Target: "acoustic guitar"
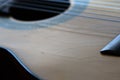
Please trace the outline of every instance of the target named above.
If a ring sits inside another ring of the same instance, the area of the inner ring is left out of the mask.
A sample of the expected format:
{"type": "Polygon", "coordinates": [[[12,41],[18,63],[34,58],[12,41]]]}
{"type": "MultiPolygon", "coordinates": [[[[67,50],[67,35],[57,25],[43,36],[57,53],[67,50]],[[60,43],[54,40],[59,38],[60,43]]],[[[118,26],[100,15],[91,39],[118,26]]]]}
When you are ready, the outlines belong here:
{"type": "Polygon", "coordinates": [[[0,54],[1,76],[1,80],[7,80],[11,79],[22,80],[120,80],[120,58],[117,56],[109,56],[100,54],[100,50],[110,42],[114,38],[119,35],[120,29],[120,9],[119,0],[0,0],[0,54]]]}

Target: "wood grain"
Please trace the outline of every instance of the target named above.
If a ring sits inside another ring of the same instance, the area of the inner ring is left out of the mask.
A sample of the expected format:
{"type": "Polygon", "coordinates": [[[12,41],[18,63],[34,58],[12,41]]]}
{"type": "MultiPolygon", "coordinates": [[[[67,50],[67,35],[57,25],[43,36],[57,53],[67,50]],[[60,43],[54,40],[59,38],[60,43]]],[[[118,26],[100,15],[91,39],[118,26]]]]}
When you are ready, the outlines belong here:
{"type": "Polygon", "coordinates": [[[41,77],[46,80],[120,80],[120,59],[119,57],[109,56],[104,56],[99,53],[100,49],[101,49],[116,36],[120,33],[120,21],[119,23],[120,18],[118,18],[119,16],[120,10],[118,9],[120,5],[117,5],[120,1],[116,0],[91,0],[91,1],[88,7],[81,15],[91,16],[95,18],[90,18],[82,17],[80,16],[72,19],[62,24],[56,25],[52,27],[47,28],[43,28],[31,30],[13,30],[0,27],[0,44],[13,50],[20,58],[34,73],[40,77],[41,77]],[[109,19],[108,20],[94,19],[97,17],[107,19],[109,19]],[[104,14],[100,16],[101,15],[88,14],[87,12],[91,13],[102,14],[104,14]],[[103,7],[96,7],[91,5],[100,5],[103,7]],[[118,22],[110,21],[109,20],[112,19],[119,21],[118,22]],[[109,16],[115,16],[113,17],[107,17],[109,16]],[[109,7],[104,7],[102,6],[107,6],[109,7]],[[103,15],[107,15],[108,16],[103,16],[103,15]],[[104,10],[106,11],[101,11],[104,10]]]}

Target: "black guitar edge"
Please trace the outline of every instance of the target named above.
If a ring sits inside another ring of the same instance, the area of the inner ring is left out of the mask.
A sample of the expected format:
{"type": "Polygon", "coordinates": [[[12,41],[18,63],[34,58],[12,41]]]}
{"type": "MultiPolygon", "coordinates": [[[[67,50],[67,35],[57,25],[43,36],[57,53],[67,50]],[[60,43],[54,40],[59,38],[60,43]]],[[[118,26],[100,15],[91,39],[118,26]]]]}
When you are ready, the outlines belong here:
{"type": "Polygon", "coordinates": [[[21,61],[15,54],[14,52],[13,52],[9,49],[2,47],[0,47],[0,72],[1,76],[0,74],[0,80],[44,80],[42,79],[41,79],[34,75],[21,61]]]}

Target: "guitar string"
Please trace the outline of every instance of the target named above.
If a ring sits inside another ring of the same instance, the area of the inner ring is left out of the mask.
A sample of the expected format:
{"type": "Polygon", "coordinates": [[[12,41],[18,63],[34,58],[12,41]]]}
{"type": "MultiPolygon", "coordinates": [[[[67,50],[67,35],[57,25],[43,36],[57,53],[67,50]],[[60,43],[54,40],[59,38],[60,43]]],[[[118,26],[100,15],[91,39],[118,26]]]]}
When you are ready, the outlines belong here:
{"type": "MultiPolygon", "coordinates": [[[[100,11],[104,11],[105,12],[119,13],[120,12],[112,11],[112,10],[110,11],[110,10],[100,10],[100,11]]],[[[105,6],[103,7],[102,6],[97,6],[97,5],[89,5],[94,7],[97,7],[97,8],[105,8],[105,6]]],[[[87,5],[82,3],[80,5],[87,5]]],[[[92,9],[92,10],[97,10],[97,9],[92,9]]],[[[52,4],[51,2],[50,4],[52,4]]],[[[38,6],[40,6],[39,4],[38,6]]],[[[119,9],[118,7],[117,9],[119,9]]],[[[54,8],[56,8],[54,7],[54,8]]],[[[27,3],[28,4],[28,3],[27,3]]],[[[76,3],[75,3],[76,4],[76,3]]],[[[50,7],[50,6],[49,6],[50,7]]],[[[91,9],[91,8],[90,8],[91,9]]]]}
{"type": "MultiPolygon", "coordinates": [[[[74,4],[79,3],[85,3],[87,1],[82,0],[84,1],[80,0],[76,0],[76,3],[74,4]]],[[[103,10],[99,10],[100,11],[109,12],[114,13],[118,13],[120,12],[113,11],[103,10]]],[[[66,1],[60,1],[52,0],[48,0],[50,1],[54,1],[58,2],[69,3],[66,1]]],[[[89,9],[94,10],[98,11],[98,10],[98,9],[91,8],[89,9]]],[[[79,5],[83,5],[85,4],[81,4],[79,5]]],[[[99,1],[98,3],[100,3],[99,1]]],[[[113,4],[112,2],[111,4],[113,4]]],[[[119,5],[118,3],[117,5],[119,5]]],[[[107,1],[107,3],[108,3],[108,2],[107,1]]],[[[116,4],[115,3],[115,5],[116,5],[116,4]]],[[[62,4],[62,6],[63,6],[63,5],[62,4]]],[[[94,5],[94,7],[95,7],[95,6],[94,5]]]]}
{"type": "MultiPolygon", "coordinates": [[[[35,5],[39,4],[39,5],[43,4],[48,5],[55,5],[63,7],[67,7],[69,5],[65,5],[69,3],[67,2],[60,1],[62,2],[55,1],[56,2],[52,1],[37,1],[25,0],[21,0],[21,3],[32,3],[33,4],[34,3],[35,5]],[[49,3],[48,4],[48,2],[49,2],[49,3]],[[62,6],[61,4],[62,3],[62,6]],[[64,3],[65,3],[65,4],[64,5],[64,3]]],[[[13,2],[13,3],[17,3],[15,2],[17,1],[13,2]]]]}
{"type": "Polygon", "coordinates": [[[9,4],[10,0],[8,0],[6,1],[2,2],[4,1],[0,1],[1,5],[0,3],[0,8],[2,8],[5,4],[6,6],[8,2],[9,4]]]}
{"type": "MultiPolygon", "coordinates": [[[[48,10],[40,9],[36,9],[39,10],[50,12],[55,13],[61,13],[58,11],[48,10]]],[[[36,10],[35,8],[25,7],[22,6],[24,5],[21,6],[19,2],[19,7],[17,3],[17,5],[13,5],[16,7],[26,8],[30,9],[28,8],[36,10]]],[[[109,16],[112,17],[116,17],[114,16],[109,16]]],[[[105,15],[103,16],[107,16],[109,15],[105,15]]],[[[99,15],[101,14],[96,14],[99,15]]],[[[28,5],[27,3],[26,5],[28,5]]],[[[117,18],[119,18],[118,16],[117,18]]],[[[39,6],[40,6],[40,5],[39,4],[39,6]]],[[[49,7],[50,9],[50,6],[49,7]]],[[[55,7],[54,8],[55,10],[55,7]]],[[[70,14],[69,13],[69,15],[70,15],[70,14]]],[[[74,15],[75,15],[75,14],[74,13],[74,15]]],[[[78,15],[77,14],[77,16],[78,16],[78,15]]],[[[85,17],[85,16],[84,15],[84,17],[85,17]]],[[[89,16],[88,15],[88,17],[89,17],[89,16]]]]}
{"type": "MultiPolygon", "coordinates": [[[[38,4],[38,3],[42,3],[42,4],[49,4],[44,2],[50,2],[50,4],[56,4],[56,3],[53,2],[70,3],[66,1],[56,1],[56,0],[50,0],[49,1],[47,0],[47,1],[44,1],[42,2],[42,1],[38,0],[37,1],[31,1],[31,0],[21,0],[22,2],[26,2],[29,3],[29,2],[32,2],[33,3],[33,2],[38,4]]],[[[117,5],[119,7],[119,4],[117,4],[115,3],[115,4],[114,3],[110,3],[111,2],[103,3],[103,2],[96,2],[96,3],[102,3],[102,4],[106,4],[106,5],[113,5],[113,4],[116,6],[117,5]]],[[[86,1],[76,1],[75,4],[79,4],[79,3],[87,3],[86,1]]],[[[67,6],[65,4],[62,4],[62,5],[60,4],[61,6],[67,6]]],[[[59,4],[57,4],[58,6],[59,4]]],[[[94,2],[95,2],[95,1],[94,2]]],[[[98,4],[97,5],[98,5],[98,4]]],[[[102,7],[102,6],[101,7],[102,7]]]]}
{"type": "MultiPolygon", "coordinates": [[[[102,20],[115,22],[120,22],[119,20],[107,19],[94,17],[83,15],[79,15],[75,13],[63,13],[66,15],[71,15],[81,17],[89,18],[102,20]]],[[[49,10],[45,9],[41,9],[31,8],[30,9],[42,11],[54,13],[61,13],[59,11],[49,10]]],[[[16,7],[14,4],[14,7],[23,8],[23,7],[24,6],[20,6],[16,5],[16,7]]],[[[28,8],[30,7],[24,7],[25,8],[29,9],[28,8]]]]}
{"type": "MultiPolygon", "coordinates": [[[[37,7],[39,7],[45,9],[43,8],[47,9],[51,10],[49,9],[61,10],[65,10],[62,8],[58,8],[49,6],[41,5],[37,5],[37,7]]],[[[99,14],[94,13],[86,12],[88,14],[92,14],[104,16],[112,17],[116,18],[120,18],[120,17],[112,16],[107,15],[99,14]]],[[[28,4],[24,3],[20,3],[15,5],[23,5],[21,6],[25,5],[26,7],[26,5],[31,6],[35,6],[36,7],[36,5],[28,4]]],[[[76,11],[75,9],[74,12],[76,11]]]]}
{"type": "MultiPolygon", "coordinates": [[[[108,12],[115,13],[120,13],[115,11],[110,10],[112,11],[108,10],[99,10],[100,11],[108,12]]],[[[102,6],[98,6],[94,5],[93,7],[97,7],[102,8],[102,6]]],[[[98,9],[89,8],[92,10],[97,10],[98,11],[98,9]]],[[[84,4],[80,3],[82,4],[79,5],[86,5],[84,4]]],[[[60,1],[58,2],[62,2],[64,1],[60,1]]],[[[54,1],[55,1],[55,0],[51,0],[54,1]]],[[[54,3],[49,3],[52,4],[54,3]]],[[[26,4],[28,4],[27,2],[26,4]]],[[[91,4],[90,6],[92,6],[91,4]]],[[[104,6],[103,8],[105,8],[104,6]]],[[[30,1],[31,0],[29,0],[29,1],[30,1]]],[[[58,1],[56,1],[56,2],[57,2],[58,1]]],[[[41,3],[42,3],[42,2],[41,1],[41,3]]],[[[11,4],[11,3],[10,2],[10,4],[11,4]]],[[[75,4],[76,4],[76,3],[75,2],[75,4]]],[[[58,5],[58,4],[57,3],[57,5],[58,5]]],[[[62,4],[62,6],[63,6],[63,5],[62,4]]],[[[55,7],[54,6],[54,8],[55,8],[55,7]]]]}
{"type": "Polygon", "coordinates": [[[16,2],[11,6],[15,7],[13,6],[16,5],[28,6],[31,7],[29,8],[34,7],[38,9],[39,8],[44,8],[51,9],[60,10],[64,10],[64,8],[63,8],[52,6],[41,4],[40,5],[36,4],[37,5],[33,4],[21,3],[16,2]]]}
{"type": "MultiPolygon", "coordinates": [[[[88,18],[101,20],[109,21],[116,22],[120,22],[119,20],[107,19],[94,17],[83,15],[71,14],[75,16],[88,18]]],[[[58,12],[51,12],[53,13],[60,13],[58,12]]],[[[71,15],[69,14],[64,14],[67,15],[71,15]]],[[[46,10],[42,10],[40,11],[44,11],[46,10]]],[[[48,11],[50,12],[52,11],[48,11]]]]}
{"type": "MultiPolygon", "coordinates": [[[[61,0],[63,1],[51,0],[45,0],[47,1],[54,2],[59,2],[64,3],[68,3],[70,2],[63,0],[65,1],[61,0]]],[[[39,0],[34,0],[36,1],[28,0],[19,0],[21,1],[25,1],[30,2],[34,3],[32,2],[43,3],[39,0]]],[[[79,0],[81,1],[77,0],[79,1],[76,0],[76,5],[78,1],[79,3],[81,2],[85,2],[87,1],[83,1],[79,0]]],[[[110,3],[111,2],[106,2],[108,3],[104,3],[106,4],[110,3]]],[[[8,1],[11,2],[9,1],[13,2],[11,0],[8,1]]],[[[114,5],[118,5],[120,4],[116,4],[114,5]]],[[[101,2],[97,2],[100,3],[101,3],[101,2]]],[[[52,4],[51,2],[50,4],[52,4]]],[[[58,3],[57,5],[59,5],[58,3]]],[[[64,6],[63,4],[62,6],[64,6]]],[[[97,1],[98,0],[96,0],[96,1],[97,1]]],[[[6,2],[7,4],[7,1],[6,2]]],[[[105,2],[102,2],[103,3],[105,2]]],[[[113,3],[112,2],[112,4],[113,4],[113,3]]],[[[44,1],[44,2],[45,2],[45,1],[44,1]]]]}
{"type": "MultiPolygon", "coordinates": [[[[118,3],[103,2],[102,2],[95,0],[97,1],[93,1],[93,3],[98,3],[98,4],[100,3],[108,5],[120,6],[119,5],[118,3]]],[[[50,2],[48,1],[53,2],[49,4],[54,4],[54,2],[64,3],[69,4],[70,2],[63,0],[65,1],[61,0],[63,1],[58,0],[60,1],[56,0],[47,0],[42,2],[46,2],[50,2]]],[[[34,2],[38,4],[38,3],[42,3],[41,0],[37,0],[33,1],[29,0],[21,0],[19,1],[28,2],[32,2],[33,3],[34,2]]],[[[75,4],[80,3],[80,2],[83,3],[88,3],[88,1],[82,0],[84,1],[80,0],[75,0],[75,4]]],[[[63,3],[62,6],[65,6],[63,3]]],[[[59,5],[58,3],[57,5],[59,5]]],[[[45,4],[46,3],[44,3],[44,4],[45,4]]]]}
{"type": "MultiPolygon", "coordinates": [[[[48,10],[52,9],[59,10],[64,10],[64,8],[58,8],[49,6],[43,5],[38,5],[39,7],[45,9],[50,9],[48,10]]],[[[87,12],[85,13],[90,14],[92,14],[104,16],[112,17],[116,18],[120,18],[120,17],[112,16],[102,14],[98,14],[91,12],[93,13],[87,12]]],[[[22,6],[25,5],[25,6],[27,5],[23,3],[18,3],[21,4],[22,6]]],[[[32,5],[28,4],[30,5],[27,4],[29,6],[35,6],[31,4],[32,5]]],[[[73,11],[75,12],[78,11],[74,9],[73,11]]],[[[16,5],[17,5],[17,4],[16,3],[16,5]]]]}
{"type": "MultiPolygon", "coordinates": [[[[120,5],[118,4],[120,1],[114,1],[114,3],[110,3],[113,2],[113,1],[109,2],[107,1],[107,2],[105,1],[104,2],[100,2],[100,0],[95,0],[96,1],[90,0],[89,3],[91,1],[99,3],[112,4],[113,5],[115,3],[115,5],[117,4],[117,5],[120,5]],[[106,2],[106,3],[105,3],[106,2]]],[[[51,2],[69,3],[68,1],[64,0],[61,1],[61,0],[45,0],[45,1],[51,1],[51,2]]],[[[75,2],[89,2],[84,0],[75,0],[75,2]]],[[[32,0],[20,0],[20,1],[29,1],[29,2],[33,2],[32,0]]],[[[34,2],[41,2],[41,0],[36,0],[34,2]]]]}

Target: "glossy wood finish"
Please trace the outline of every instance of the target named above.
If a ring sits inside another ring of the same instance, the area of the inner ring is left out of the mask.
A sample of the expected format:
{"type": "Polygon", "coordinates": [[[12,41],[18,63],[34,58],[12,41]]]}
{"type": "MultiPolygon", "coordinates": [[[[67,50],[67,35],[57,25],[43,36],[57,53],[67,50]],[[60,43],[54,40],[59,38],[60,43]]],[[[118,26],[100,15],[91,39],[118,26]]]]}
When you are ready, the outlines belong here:
{"type": "Polygon", "coordinates": [[[62,24],[51,26],[53,27],[46,28],[42,28],[30,30],[23,30],[11,29],[0,27],[0,44],[13,50],[20,58],[34,73],[40,77],[41,77],[46,80],[120,80],[120,59],[119,57],[109,56],[105,56],[101,55],[99,51],[108,43],[115,37],[120,33],[120,22],[109,21],[105,20],[99,19],[100,18],[108,18],[108,16],[102,16],[91,14],[86,13],[88,12],[92,12],[105,15],[114,16],[114,17],[109,17],[109,19],[113,19],[118,20],[120,19],[115,17],[119,17],[120,17],[119,12],[120,14],[120,10],[118,8],[119,5],[117,5],[119,1],[117,0],[92,0],[87,8],[81,15],[85,15],[89,16],[98,17],[98,19],[94,19],[85,17],[76,17],[62,24]],[[103,7],[99,7],[99,5],[102,5],[103,7]],[[98,7],[94,6],[92,5],[97,5],[98,7]],[[103,6],[108,6],[110,7],[105,7],[103,6]],[[111,9],[110,6],[112,7],[111,9]],[[113,12],[108,12],[111,11],[113,12]]]}

